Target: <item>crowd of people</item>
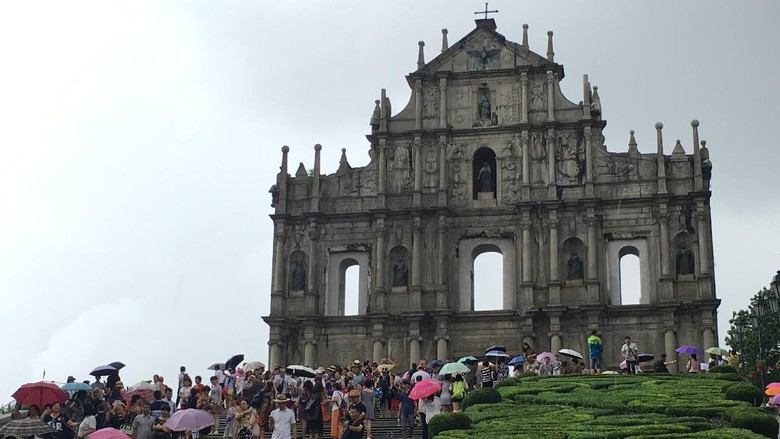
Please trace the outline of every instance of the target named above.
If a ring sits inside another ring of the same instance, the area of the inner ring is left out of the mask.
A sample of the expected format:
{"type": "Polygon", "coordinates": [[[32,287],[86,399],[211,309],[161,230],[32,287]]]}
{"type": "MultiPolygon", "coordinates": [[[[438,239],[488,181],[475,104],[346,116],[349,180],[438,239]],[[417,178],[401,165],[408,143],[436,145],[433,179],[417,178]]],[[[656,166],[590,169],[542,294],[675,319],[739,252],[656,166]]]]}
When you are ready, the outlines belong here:
{"type": "MultiPolygon", "coordinates": [[[[475,356],[463,362],[469,372],[442,374],[442,367],[454,359],[428,361],[422,358],[408,370],[399,368],[388,357],[377,362],[354,360],[346,366],[333,365],[312,370],[302,376],[299,370],[276,366],[268,370],[262,363],[253,362],[251,370],[235,367],[215,371],[206,384],[201,376],[191,377],[182,365],[174,390],[160,375],[154,375],[149,382],[147,398],[140,392],[127,392],[118,372],[111,373],[103,383],[101,376],[86,382],[91,390],[75,390],[67,402],[28,408],[27,417],[43,419],[57,432],[45,439],[86,439],[89,434],[107,427],[125,431],[134,439],[190,439],[221,430],[223,439],[255,439],[264,437],[265,431],[273,429],[273,439],[306,437],[316,439],[323,437],[324,425],[330,424],[330,436],[336,439],[372,437],[372,421],[384,417],[395,418],[404,438],[410,438],[415,428],[421,428],[424,439],[428,439],[428,423],[433,416],[445,412],[458,411],[467,392],[477,387],[492,387],[495,382],[510,376],[510,365],[514,375],[531,372],[540,375],[592,374],[602,373],[603,344],[598,333],[594,330],[588,340],[589,365],[577,358],[548,353],[539,354],[527,343],[522,343],[520,361],[512,362],[504,355],[479,361],[475,356]],[[173,431],[164,424],[178,409],[203,409],[214,416],[214,425],[202,431],[173,431]],[[430,378],[438,383],[437,391],[420,399],[409,397],[415,385],[430,378]],[[225,425],[220,426],[221,413],[225,414],[225,425]]],[[[621,348],[622,359],[621,370],[626,373],[642,372],[641,357],[636,344],[627,336],[621,348]]],[[[664,353],[653,365],[654,372],[668,372],[669,361],[664,353]]],[[[691,355],[685,371],[694,373],[703,370],[695,353],[691,355]]],[[[732,359],[710,354],[709,365],[732,363],[732,359]]],[[[76,382],[71,375],[67,383],[76,382]]]]}

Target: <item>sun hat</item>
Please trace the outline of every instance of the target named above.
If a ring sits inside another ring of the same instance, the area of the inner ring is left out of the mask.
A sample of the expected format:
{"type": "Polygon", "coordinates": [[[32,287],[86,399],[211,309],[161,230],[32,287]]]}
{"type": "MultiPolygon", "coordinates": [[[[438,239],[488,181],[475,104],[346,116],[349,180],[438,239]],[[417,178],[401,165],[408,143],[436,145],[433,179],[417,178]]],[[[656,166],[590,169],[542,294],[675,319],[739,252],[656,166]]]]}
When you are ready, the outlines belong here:
{"type": "Polygon", "coordinates": [[[350,390],[348,394],[349,397],[360,397],[360,391],[356,389],[352,389],[354,390],[350,390]]]}
{"type": "Polygon", "coordinates": [[[274,402],[281,403],[286,403],[289,401],[286,396],[285,394],[281,394],[277,395],[276,399],[274,399],[274,402]]]}

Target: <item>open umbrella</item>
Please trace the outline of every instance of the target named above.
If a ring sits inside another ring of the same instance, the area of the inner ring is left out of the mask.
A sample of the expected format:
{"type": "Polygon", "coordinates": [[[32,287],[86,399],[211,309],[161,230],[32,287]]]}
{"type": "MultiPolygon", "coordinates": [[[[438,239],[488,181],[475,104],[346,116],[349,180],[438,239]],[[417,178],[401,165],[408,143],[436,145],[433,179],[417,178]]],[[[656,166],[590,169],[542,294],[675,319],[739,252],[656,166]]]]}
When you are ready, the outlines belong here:
{"type": "Polygon", "coordinates": [[[424,370],[420,369],[413,373],[410,378],[409,378],[412,383],[416,383],[418,378],[419,376],[421,380],[428,379],[430,378],[430,374],[424,370]]]}
{"type": "Polygon", "coordinates": [[[146,381],[141,381],[128,387],[128,390],[132,391],[137,390],[159,390],[159,386],[156,386],[146,381]]]}
{"type": "Polygon", "coordinates": [[[148,401],[150,402],[154,400],[153,390],[147,389],[136,389],[138,390],[133,390],[122,394],[122,398],[129,403],[135,395],[140,396],[142,400],[148,401]]]}
{"type": "Polygon", "coordinates": [[[33,418],[26,418],[24,419],[14,420],[5,425],[0,428],[0,435],[4,435],[6,437],[14,436],[19,437],[42,436],[45,434],[56,433],[56,430],[47,423],[39,419],[33,418]]]}
{"type": "Polygon", "coordinates": [[[424,398],[433,394],[439,391],[441,387],[441,382],[434,379],[429,378],[421,381],[415,384],[413,388],[409,394],[409,398],[417,400],[424,398]]]}
{"type": "Polygon", "coordinates": [[[721,356],[726,356],[730,353],[727,350],[719,347],[711,347],[707,349],[706,348],[705,352],[708,353],[721,356]]]}
{"type": "Polygon", "coordinates": [[[477,362],[478,360],[476,357],[472,356],[468,355],[470,356],[465,356],[458,359],[458,362],[463,363],[473,362],[477,362]]]}
{"type": "Polygon", "coordinates": [[[541,364],[545,363],[544,362],[544,357],[549,357],[551,363],[555,361],[555,355],[549,352],[543,352],[539,354],[538,354],[536,358],[537,362],[541,364]]]}
{"type": "Polygon", "coordinates": [[[584,356],[580,353],[574,350],[570,349],[560,349],[558,353],[564,355],[568,357],[575,358],[582,360],[584,356]]]}
{"type": "Polygon", "coordinates": [[[774,382],[767,384],[765,388],[767,389],[770,388],[776,387],[780,387],[780,382],[774,382]]]}
{"type": "Polygon", "coordinates": [[[395,365],[393,364],[380,364],[377,366],[377,370],[381,371],[379,372],[389,371],[393,369],[395,365]]]}
{"type": "Polygon", "coordinates": [[[286,367],[286,372],[291,375],[300,377],[313,378],[316,376],[316,372],[311,368],[306,366],[300,365],[290,365],[286,367]]]}
{"type": "Polygon", "coordinates": [[[470,372],[470,370],[467,366],[462,363],[456,362],[452,362],[444,365],[441,369],[439,373],[443,375],[451,374],[466,373],[470,372]]]}
{"type": "Polygon", "coordinates": [[[778,394],[769,399],[769,403],[776,405],[780,405],[780,394],[778,394]]]}
{"type": "Polygon", "coordinates": [[[75,392],[80,390],[91,391],[92,387],[88,384],[81,382],[72,382],[63,384],[60,388],[64,391],[69,392],[75,392]]]}
{"type": "Polygon", "coordinates": [[[508,358],[511,356],[505,352],[498,350],[493,350],[485,353],[485,357],[503,357],[508,358]]]}
{"type": "Polygon", "coordinates": [[[654,355],[650,353],[639,353],[637,356],[637,361],[639,362],[643,362],[650,361],[654,359],[654,355]]]}
{"type": "Polygon", "coordinates": [[[259,368],[265,369],[265,364],[259,361],[252,361],[244,363],[244,367],[243,367],[245,371],[252,371],[256,369],[261,369],[259,368]]]}
{"type": "Polygon", "coordinates": [[[440,368],[446,363],[443,361],[438,359],[433,361],[429,364],[430,369],[431,368],[436,367],[440,367],[440,368]]]}
{"type": "Polygon", "coordinates": [[[131,437],[122,431],[110,427],[106,427],[96,431],[88,435],[88,439],[131,439],[131,437]]]}
{"type": "Polygon", "coordinates": [[[513,365],[520,364],[524,362],[525,362],[525,356],[523,355],[519,355],[514,357],[508,362],[509,365],[513,365]]]}
{"type": "Polygon", "coordinates": [[[505,353],[506,353],[506,347],[502,345],[493,345],[485,349],[486,356],[487,356],[487,352],[494,351],[501,351],[505,353]]]}
{"type": "Polygon", "coordinates": [[[120,370],[126,366],[123,362],[119,361],[115,361],[108,364],[108,366],[110,366],[114,367],[117,371],[120,370]]]}
{"type": "Polygon", "coordinates": [[[224,363],[215,363],[206,368],[208,369],[206,370],[212,370],[217,371],[226,370],[226,364],[224,363]]]}
{"type": "Polygon", "coordinates": [[[210,426],[214,425],[215,421],[213,414],[207,411],[189,408],[191,409],[177,410],[163,425],[174,431],[198,431],[210,426]]]}
{"type": "Polygon", "coordinates": [[[691,354],[702,355],[703,353],[700,349],[694,346],[688,345],[683,345],[674,350],[676,351],[675,352],[686,354],[691,354]]]}
{"type": "Polygon", "coordinates": [[[12,396],[20,405],[36,405],[40,407],[57,402],[63,403],[69,399],[69,395],[54,383],[41,381],[22,385],[12,396]]]}
{"type": "Polygon", "coordinates": [[[244,359],[244,355],[242,354],[238,354],[233,356],[225,362],[226,369],[236,368],[244,359]]]}
{"type": "Polygon", "coordinates": [[[96,377],[103,376],[107,376],[112,374],[112,373],[117,371],[118,370],[114,367],[109,365],[104,365],[96,367],[89,374],[96,377]]]}
{"type": "Polygon", "coordinates": [[[765,395],[770,396],[774,396],[780,394],[780,387],[767,387],[765,391],[765,395]]]}

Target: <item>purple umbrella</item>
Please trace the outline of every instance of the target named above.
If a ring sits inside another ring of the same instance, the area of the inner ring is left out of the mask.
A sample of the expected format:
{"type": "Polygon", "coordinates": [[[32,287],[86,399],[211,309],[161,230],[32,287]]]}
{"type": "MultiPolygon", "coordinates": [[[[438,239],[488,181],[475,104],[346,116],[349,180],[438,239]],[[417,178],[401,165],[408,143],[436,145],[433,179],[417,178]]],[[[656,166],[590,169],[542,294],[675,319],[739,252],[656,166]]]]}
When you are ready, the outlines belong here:
{"type": "Polygon", "coordinates": [[[703,355],[703,353],[701,350],[694,346],[688,345],[683,345],[674,350],[676,351],[675,352],[686,354],[690,354],[703,355]]]}
{"type": "Polygon", "coordinates": [[[780,394],[778,394],[769,399],[769,403],[776,405],[780,405],[780,394]]]}
{"type": "Polygon", "coordinates": [[[204,410],[194,409],[185,409],[183,410],[177,410],[163,425],[174,431],[198,431],[215,424],[214,415],[204,410]]]}

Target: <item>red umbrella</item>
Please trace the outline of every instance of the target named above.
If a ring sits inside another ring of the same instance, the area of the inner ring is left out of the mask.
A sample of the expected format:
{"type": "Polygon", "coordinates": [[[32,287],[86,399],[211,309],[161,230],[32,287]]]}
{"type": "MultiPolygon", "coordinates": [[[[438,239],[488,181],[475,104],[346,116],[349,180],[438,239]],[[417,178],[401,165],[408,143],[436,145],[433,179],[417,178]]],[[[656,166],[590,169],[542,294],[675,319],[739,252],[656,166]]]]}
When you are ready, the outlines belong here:
{"type": "Polygon", "coordinates": [[[138,395],[144,400],[150,402],[154,400],[154,391],[149,389],[138,389],[123,393],[122,396],[125,401],[130,402],[134,395],[138,395]]]}
{"type": "Polygon", "coordinates": [[[69,395],[58,386],[51,382],[41,381],[22,385],[12,396],[19,404],[26,405],[36,405],[40,407],[57,402],[63,403],[68,400],[69,395]]]}
{"type": "Polygon", "coordinates": [[[424,398],[429,396],[439,391],[441,387],[441,382],[432,378],[428,378],[421,381],[415,384],[413,388],[409,394],[409,398],[415,400],[424,398]]]}

